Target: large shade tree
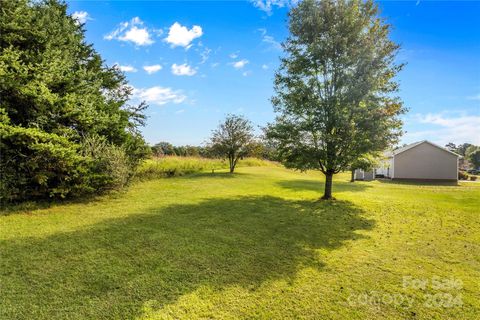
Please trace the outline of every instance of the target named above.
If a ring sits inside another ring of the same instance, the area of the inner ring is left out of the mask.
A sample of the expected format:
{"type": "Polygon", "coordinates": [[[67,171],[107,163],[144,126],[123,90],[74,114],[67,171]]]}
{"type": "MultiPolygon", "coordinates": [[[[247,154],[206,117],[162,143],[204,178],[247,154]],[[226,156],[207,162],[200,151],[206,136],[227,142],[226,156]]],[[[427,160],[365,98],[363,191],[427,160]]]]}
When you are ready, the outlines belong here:
{"type": "Polygon", "coordinates": [[[271,100],[278,115],[275,122],[267,127],[267,135],[278,147],[281,158],[287,167],[303,170],[319,170],[325,174],[326,181],[323,199],[332,199],[332,176],[343,170],[348,170],[352,163],[363,155],[380,151],[397,142],[401,132],[401,122],[399,117],[405,110],[400,99],[394,95],[399,86],[394,77],[403,67],[395,62],[395,57],[400,47],[389,39],[390,26],[379,15],[377,6],[371,1],[360,1],[304,0],[289,12],[289,36],[283,44],[285,55],[281,60],[281,65],[275,76],[274,86],[276,94],[271,100]]]}

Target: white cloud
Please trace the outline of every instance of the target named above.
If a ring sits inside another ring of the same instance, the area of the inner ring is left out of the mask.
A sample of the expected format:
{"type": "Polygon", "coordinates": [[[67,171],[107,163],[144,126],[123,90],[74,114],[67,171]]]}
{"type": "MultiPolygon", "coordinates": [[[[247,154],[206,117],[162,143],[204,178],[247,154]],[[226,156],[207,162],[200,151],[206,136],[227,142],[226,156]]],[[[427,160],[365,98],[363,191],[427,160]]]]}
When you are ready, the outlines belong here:
{"type": "Polygon", "coordinates": [[[250,0],[251,2],[254,6],[270,15],[272,14],[272,9],[275,7],[281,8],[286,6],[290,6],[295,4],[300,0],[250,0]]]}
{"type": "Polygon", "coordinates": [[[186,63],[180,65],[174,64],[171,66],[171,70],[174,75],[181,76],[191,76],[195,75],[197,71],[193,68],[187,64],[186,63]]]}
{"type": "Polygon", "coordinates": [[[190,29],[186,28],[188,27],[183,26],[176,21],[169,29],[168,35],[165,39],[166,42],[170,43],[172,47],[180,46],[184,47],[188,49],[191,45],[191,43],[195,38],[199,38],[203,33],[202,29],[199,25],[195,25],[190,29]]]}
{"type": "Polygon", "coordinates": [[[174,90],[168,87],[155,86],[148,88],[133,88],[132,95],[133,99],[143,100],[148,103],[160,105],[164,105],[170,103],[178,104],[183,102],[186,100],[186,96],[179,90],[174,90]]]}
{"type": "Polygon", "coordinates": [[[206,47],[200,54],[201,58],[200,64],[204,64],[208,59],[212,50],[206,47]]]}
{"type": "Polygon", "coordinates": [[[268,44],[272,47],[271,48],[278,50],[281,50],[282,48],[281,44],[275,40],[272,36],[268,35],[264,35],[262,41],[263,42],[268,44]]]}
{"type": "Polygon", "coordinates": [[[234,59],[238,58],[238,54],[236,53],[232,53],[228,56],[232,59],[234,59]]]}
{"type": "Polygon", "coordinates": [[[130,65],[121,65],[117,63],[115,63],[115,66],[119,68],[121,71],[126,72],[137,72],[138,70],[134,67],[130,65]]]}
{"type": "Polygon", "coordinates": [[[218,67],[220,64],[219,62],[215,62],[211,64],[211,67],[214,68],[218,67]]]}
{"type": "Polygon", "coordinates": [[[135,26],[134,25],[131,29],[126,32],[124,36],[120,37],[119,40],[124,41],[129,41],[133,42],[138,45],[142,46],[143,45],[148,45],[153,43],[153,40],[150,39],[150,36],[146,28],[139,28],[135,26]]]}
{"type": "Polygon", "coordinates": [[[248,60],[244,59],[237,61],[232,63],[233,67],[236,69],[240,69],[246,66],[249,62],[248,60]]]}
{"type": "Polygon", "coordinates": [[[251,73],[252,75],[252,71],[249,70],[244,72],[243,71],[242,75],[245,76],[245,77],[250,75],[251,73]]]}
{"type": "Polygon", "coordinates": [[[75,19],[78,24],[84,24],[87,20],[91,20],[90,16],[89,16],[88,12],[84,11],[76,11],[71,15],[73,19],[75,19]]]}
{"type": "Polygon", "coordinates": [[[104,39],[109,40],[115,39],[121,41],[127,42],[131,42],[139,46],[145,46],[154,43],[152,39],[148,29],[144,25],[143,21],[141,21],[139,17],[135,17],[128,22],[122,22],[119,27],[107,35],[104,36],[104,39]]]}
{"type": "Polygon", "coordinates": [[[261,32],[262,36],[262,42],[268,45],[271,49],[280,50],[282,49],[281,44],[277,41],[271,36],[267,34],[267,30],[264,28],[259,28],[258,30],[261,32]]]}
{"type": "Polygon", "coordinates": [[[429,125],[431,128],[424,130],[407,132],[405,136],[406,140],[413,141],[426,139],[441,145],[444,145],[449,142],[458,143],[462,143],[466,142],[478,145],[480,145],[480,115],[456,114],[445,112],[440,113],[418,114],[411,119],[413,123],[417,123],[423,126],[429,125]]]}
{"type": "Polygon", "coordinates": [[[262,67],[263,70],[265,70],[269,69],[269,66],[265,64],[263,64],[262,67]]]}
{"type": "Polygon", "coordinates": [[[468,100],[479,100],[480,102],[480,94],[478,94],[476,95],[467,97],[468,100]]]}
{"type": "Polygon", "coordinates": [[[158,64],[154,64],[156,65],[151,65],[143,66],[143,68],[148,74],[152,74],[161,70],[162,68],[162,66],[158,64]]]}

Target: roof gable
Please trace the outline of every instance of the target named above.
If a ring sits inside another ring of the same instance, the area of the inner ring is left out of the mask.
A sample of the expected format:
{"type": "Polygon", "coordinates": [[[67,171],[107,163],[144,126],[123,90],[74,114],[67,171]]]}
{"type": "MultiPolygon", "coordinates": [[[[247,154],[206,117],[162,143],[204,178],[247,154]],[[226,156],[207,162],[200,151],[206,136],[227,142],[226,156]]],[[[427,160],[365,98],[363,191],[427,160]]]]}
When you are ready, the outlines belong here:
{"type": "Polygon", "coordinates": [[[445,148],[426,140],[421,141],[417,142],[416,142],[400,148],[393,150],[393,156],[397,155],[413,148],[422,144],[427,143],[433,146],[442,150],[458,157],[462,157],[461,156],[445,148]]]}

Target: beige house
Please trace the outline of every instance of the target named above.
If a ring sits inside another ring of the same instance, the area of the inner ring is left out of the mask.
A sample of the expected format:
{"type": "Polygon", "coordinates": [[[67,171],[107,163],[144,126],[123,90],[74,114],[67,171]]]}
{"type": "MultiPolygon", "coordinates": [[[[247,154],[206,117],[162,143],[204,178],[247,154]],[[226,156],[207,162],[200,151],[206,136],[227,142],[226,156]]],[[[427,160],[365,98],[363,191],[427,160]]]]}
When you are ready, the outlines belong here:
{"type": "Polygon", "coordinates": [[[398,149],[386,154],[386,158],[381,166],[375,170],[375,176],[382,176],[393,179],[451,181],[458,181],[458,163],[461,156],[431,142],[424,140],[425,141],[416,142],[398,149]]]}
{"type": "Polygon", "coordinates": [[[431,142],[424,140],[394,150],[383,154],[385,158],[379,167],[371,171],[365,172],[362,170],[355,170],[355,180],[372,180],[376,177],[382,177],[399,180],[450,181],[458,181],[459,160],[461,156],[431,142]]]}

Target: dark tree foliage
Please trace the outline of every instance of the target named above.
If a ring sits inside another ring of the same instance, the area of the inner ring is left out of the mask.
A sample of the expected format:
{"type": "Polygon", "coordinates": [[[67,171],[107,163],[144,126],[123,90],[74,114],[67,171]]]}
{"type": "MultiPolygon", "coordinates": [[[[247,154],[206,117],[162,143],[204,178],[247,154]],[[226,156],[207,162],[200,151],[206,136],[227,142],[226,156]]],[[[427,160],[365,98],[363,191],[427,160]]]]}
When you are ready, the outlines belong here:
{"type": "Polygon", "coordinates": [[[151,147],[152,152],[154,156],[176,155],[175,150],[175,148],[171,143],[162,141],[163,142],[160,142],[151,147]]]}
{"type": "Polygon", "coordinates": [[[371,1],[323,0],[304,0],[289,12],[289,36],[283,45],[285,55],[276,74],[274,86],[277,94],[271,100],[278,115],[275,122],[267,127],[267,136],[276,144],[281,159],[287,167],[303,170],[320,170],[326,177],[324,199],[332,199],[332,178],[334,174],[349,169],[352,163],[364,155],[380,151],[397,142],[401,132],[401,122],[398,116],[405,111],[399,98],[394,95],[399,88],[394,78],[403,66],[394,63],[399,46],[389,40],[390,26],[379,17],[377,6],[371,1]]]}
{"type": "Polygon", "coordinates": [[[445,148],[446,147],[449,150],[458,154],[464,157],[467,156],[467,151],[470,147],[474,146],[473,145],[469,143],[465,143],[457,145],[454,145],[456,144],[449,142],[451,143],[446,144],[445,148]]]}
{"type": "Polygon", "coordinates": [[[479,169],[480,167],[480,146],[470,145],[465,152],[465,156],[467,159],[475,169],[479,169]]]}
{"type": "Polygon", "coordinates": [[[227,115],[226,119],[221,123],[216,130],[214,130],[210,139],[210,147],[215,154],[228,158],[229,162],[230,173],[233,173],[238,160],[243,157],[248,155],[254,142],[253,127],[250,121],[242,116],[232,115],[227,115]]]}
{"type": "Polygon", "coordinates": [[[38,1],[13,0],[0,2],[0,76],[1,150],[0,167],[2,175],[1,198],[10,200],[49,196],[68,196],[78,189],[91,190],[88,185],[89,175],[100,174],[88,166],[96,160],[92,157],[82,156],[81,148],[86,137],[101,137],[104,148],[117,148],[126,154],[126,160],[132,171],[147,150],[143,139],[137,129],[145,120],[143,112],[147,105],[132,106],[127,103],[131,93],[124,76],[117,68],[106,66],[98,53],[85,41],[83,26],[66,14],[67,4],[54,0],[38,1]],[[42,155],[39,145],[50,150],[44,159],[48,163],[38,162],[35,166],[31,159],[42,155]],[[69,162],[68,166],[55,168],[65,162],[69,162]],[[46,174],[35,175],[38,170],[46,174]],[[23,190],[20,194],[11,190],[23,190]]]}

